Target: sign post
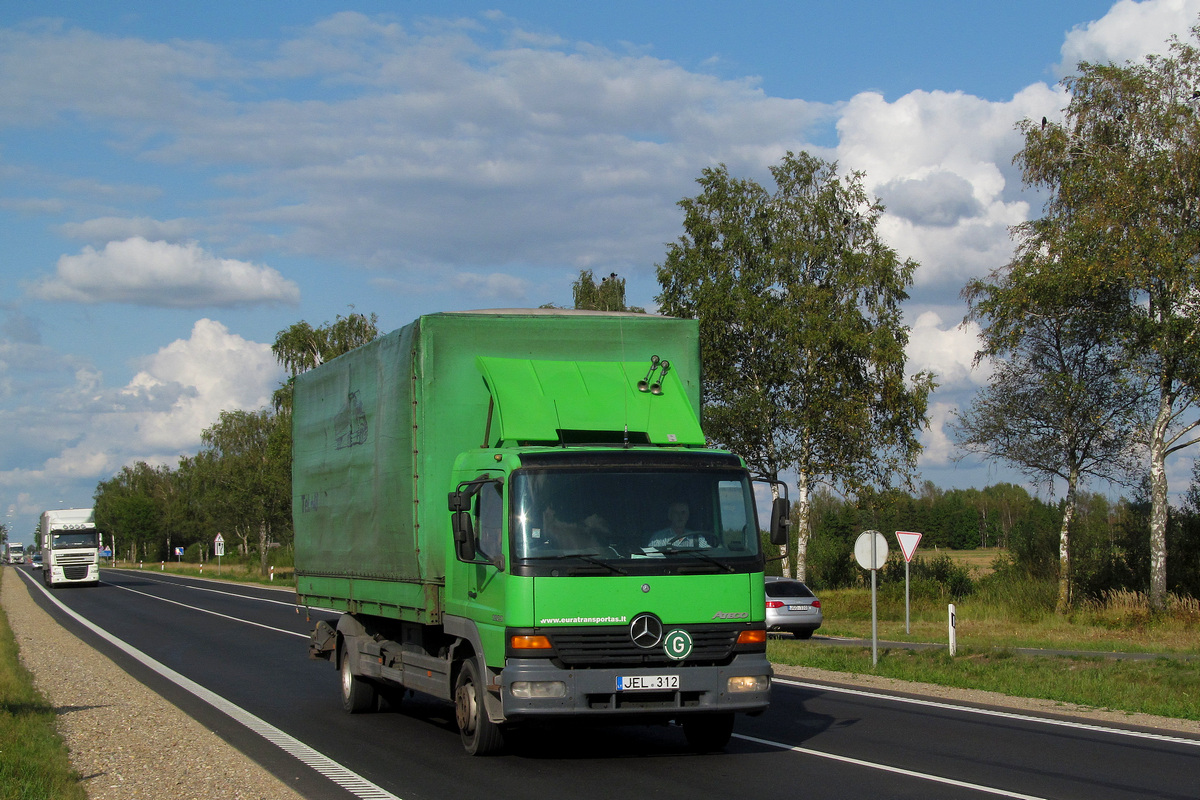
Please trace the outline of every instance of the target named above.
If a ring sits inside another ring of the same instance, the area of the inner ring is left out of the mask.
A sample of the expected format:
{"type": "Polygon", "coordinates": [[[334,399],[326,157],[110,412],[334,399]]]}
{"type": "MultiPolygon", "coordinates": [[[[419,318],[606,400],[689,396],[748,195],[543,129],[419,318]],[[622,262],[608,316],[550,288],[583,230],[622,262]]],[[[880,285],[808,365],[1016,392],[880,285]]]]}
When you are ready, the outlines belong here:
{"type": "Polygon", "coordinates": [[[225,543],[222,535],[219,531],[214,540],[214,552],[218,559],[218,575],[221,576],[221,558],[224,554],[224,545],[225,543]]]}
{"type": "Polygon", "coordinates": [[[876,573],[886,562],[888,547],[886,540],[879,531],[864,531],[855,542],[855,558],[860,566],[871,571],[872,631],[872,660],[873,666],[878,664],[877,645],[878,640],[877,631],[877,586],[876,573]]]}
{"type": "Polygon", "coordinates": [[[910,589],[909,566],[911,559],[922,536],[920,532],[896,531],[895,534],[903,554],[905,561],[906,588],[905,592],[906,602],[906,634],[910,634],[910,589]]]}

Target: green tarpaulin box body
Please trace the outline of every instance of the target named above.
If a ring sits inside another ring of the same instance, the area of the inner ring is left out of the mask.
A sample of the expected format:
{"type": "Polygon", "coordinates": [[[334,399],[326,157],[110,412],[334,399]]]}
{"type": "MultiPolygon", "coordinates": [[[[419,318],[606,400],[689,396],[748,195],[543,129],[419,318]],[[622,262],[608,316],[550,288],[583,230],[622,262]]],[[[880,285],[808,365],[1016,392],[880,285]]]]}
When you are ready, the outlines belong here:
{"type": "Polygon", "coordinates": [[[703,445],[699,427],[700,376],[697,322],[651,315],[537,309],[431,314],[295,378],[293,421],[293,499],[298,587],[301,602],[422,622],[438,622],[447,558],[453,558],[447,501],[454,461],[460,453],[483,447],[486,432],[490,430],[489,444],[545,446],[565,429],[629,430],[653,445],[703,445]],[[653,355],[670,362],[671,388],[656,406],[635,385],[647,375],[653,355]]]}

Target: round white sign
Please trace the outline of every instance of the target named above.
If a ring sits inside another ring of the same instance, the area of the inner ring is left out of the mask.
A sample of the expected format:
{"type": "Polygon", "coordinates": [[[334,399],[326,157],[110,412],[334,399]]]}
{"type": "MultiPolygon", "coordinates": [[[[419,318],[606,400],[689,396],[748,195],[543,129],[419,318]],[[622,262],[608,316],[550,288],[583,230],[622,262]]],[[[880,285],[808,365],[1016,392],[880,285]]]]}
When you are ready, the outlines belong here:
{"type": "Polygon", "coordinates": [[[878,531],[864,531],[856,541],[854,550],[856,559],[861,568],[869,570],[882,568],[887,559],[888,547],[885,537],[878,531]],[[874,551],[874,560],[872,560],[872,538],[875,542],[874,551]]]}

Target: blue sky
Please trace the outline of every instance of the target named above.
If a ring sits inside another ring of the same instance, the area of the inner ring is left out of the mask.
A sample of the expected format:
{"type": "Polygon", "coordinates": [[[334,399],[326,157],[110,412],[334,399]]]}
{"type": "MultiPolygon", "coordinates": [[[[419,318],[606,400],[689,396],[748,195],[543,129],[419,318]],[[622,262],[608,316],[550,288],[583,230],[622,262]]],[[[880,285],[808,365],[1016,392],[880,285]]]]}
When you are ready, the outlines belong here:
{"type": "MultiPolygon", "coordinates": [[[[866,174],[866,186],[889,206],[880,230],[893,248],[921,263],[906,311],[911,369],[933,369],[939,377],[920,473],[944,488],[986,485],[1013,475],[972,459],[958,461],[943,424],[986,379],[986,368],[971,370],[975,331],[961,327],[961,286],[1008,260],[1008,227],[1038,214],[1040,200],[1023,191],[1011,161],[1021,143],[1013,128],[1020,119],[1059,115],[1067,99],[1056,83],[1078,62],[1138,59],[1200,19],[1200,0],[1016,2],[687,2],[576,4],[556,2],[328,2],[167,4],[6,0],[0,9],[0,515],[15,539],[27,538],[43,508],[89,505],[96,484],[137,459],[170,464],[193,452],[221,409],[265,406],[281,375],[268,350],[276,332],[300,319],[319,325],[351,310],[376,313],[388,331],[426,312],[571,302],[570,283],[583,267],[627,278],[629,302],[653,308],[655,266],[682,229],[676,200],[695,193],[695,179],[706,166],[725,162],[733,173],[763,180],[787,150],[805,149],[866,174]]],[[[1172,463],[1172,489],[1183,489],[1191,474],[1189,456],[1172,463]]]]}

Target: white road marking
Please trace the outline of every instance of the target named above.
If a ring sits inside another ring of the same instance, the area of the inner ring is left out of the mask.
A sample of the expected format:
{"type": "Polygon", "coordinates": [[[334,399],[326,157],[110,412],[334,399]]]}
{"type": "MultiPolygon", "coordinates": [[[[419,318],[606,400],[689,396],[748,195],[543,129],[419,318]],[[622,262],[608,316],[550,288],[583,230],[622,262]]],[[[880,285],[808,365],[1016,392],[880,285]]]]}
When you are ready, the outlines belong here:
{"type": "Polygon", "coordinates": [[[66,614],[91,631],[153,671],[199,698],[261,736],[358,798],[365,800],[402,800],[396,796],[297,739],[161,663],[97,626],[68,607],[32,578],[23,575],[30,586],[35,586],[66,614]]]}
{"type": "Polygon", "coordinates": [[[966,789],[1016,800],[1048,800],[1043,797],[1025,794],[896,767],[812,749],[734,733],[734,738],[780,749],[875,770],[966,789]]]}
{"type": "Polygon", "coordinates": [[[146,597],[215,616],[237,622],[307,639],[309,634],[290,631],[232,616],[158,596],[123,586],[102,581],[106,585],[146,597]]]}
{"type": "MultiPolygon", "coordinates": [[[[265,603],[297,607],[297,603],[262,598],[230,591],[226,591],[179,582],[156,579],[139,571],[129,570],[121,570],[119,571],[138,575],[138,577],[152,582],[199,591],[225,595],[265,603]]],[[[275,587],[255,586],[253,588],[261,588],[276,591],[287,591],[275,587]]],[[[210,580],[203,578],[196,578],[192,576],[183,576],[197,580],[210,580]]]]}
{"type": "MultiPolygon", "coordinates": [[[[225,595],[241,599],[252,600],[258,602],[288,606],[297,609],[303,608],[309,611],[318,611],[337,615],[341,615],[340,611],[319,606],[308,606],[299,604],[293,601],[288,602],[263,598],[231,591],[227,591],[198,586],[188,583],[155,579],[140,570],[121,569],[116,571],[126,572],[137,575],[141,578],[148,581],[187,589],[225,595]]],[[[289,590],[275,587],[252,584],[254,588],[265,589],[278,592],[285,592],[289,590]]],[[[217,582],[212,579],[188,575],[183,577],[195,580],[217,582]]]]}
{"type": "Polygon", "coordinates": [[[773,682],[821,691],[859,696],[874,699],[993,717],[1114,735],[1200,747],[1200,739],[1187,738],[1152,732],[1116,728],[1090,723],[1030,715],[996,709],[980,708],[921,698],[898,696],[865,690],[819,684],[784,678],[773,678],[773,682]]]}

